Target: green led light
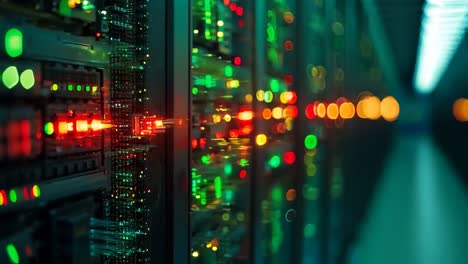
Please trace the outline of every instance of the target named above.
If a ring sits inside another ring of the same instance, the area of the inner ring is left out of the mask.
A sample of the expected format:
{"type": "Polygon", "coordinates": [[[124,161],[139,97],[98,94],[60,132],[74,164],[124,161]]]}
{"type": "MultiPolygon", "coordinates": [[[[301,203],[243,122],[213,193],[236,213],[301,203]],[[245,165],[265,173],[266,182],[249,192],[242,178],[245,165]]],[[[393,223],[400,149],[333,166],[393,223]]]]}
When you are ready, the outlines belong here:
{"type": "Polygon", "coordinates": [[[273,168],[278,168],[280,166],[281,162],[281,158],[279,156],[275,155],[276,156],[271,157],[269,161],[269,166],[273,168]]]}
{"type": "Polygon", "coordinates": [[[68,91],[73,91],[73,85],[71,84],[70,83],[67,87],[68,91]]]}
{"type": "Polygon", "coordinates": [[[54,128],[53,123],[49,122],[47,122],[44,126],[44,131],[46,134],[47,135],[52,135],[54,132],[54,128]]]}
{"type": "Polygon", "coordinates": [[[91,90],[91,87],[88,85],[85,86],[85,91],[88,92],[92,91],[91,90]]]}
{"type": "Polygon", "coordinates": [[[32,88],[33,87],[35,83],[35,78],[34,73],[31,69],[27,69],[21,73],[20,78],[20,82],[24,89],[28,90],[32,88]]]}
{"type": "Polygon", "coordinates": [[[197,87],[193,87],[192,90],[192,94],[194,94],[194,95],[198,94],[199,90],[197,87]]]}
{"type": "Polygon", "coordinates": [[[201,159],[202,163],[207,164],[209,164],[210,160],[210,159],[209,155],[205,155],[201,157],[201,159]]]}
{"type": "Polygon", "coordinates": [[[233,198],[234,194],[232,190],[226,190],[225,193],[225,198],[227,202],[231,202],[233,198]]]}
{"type": "Polygon", "coordinates": [[[226,175],[228,176],[232,174],[233,169],[231,164],[225,164],[224,169],[225,176],[226,175]]]}
{"type": "Polygon", "coordinates": [[[198,48],[193,48],[192,51],[194,54],[198,54],[199,51],[198,48]]]}
{"type": "Polygon", "coordinates": [[[23,52],[23,36],[22,32],[18,29],[14,28],[10,28],[7,32],[5,36],[5,48],[6,52],[9,56],[13,58],[21,56],[23,52]]]}
{"type": "Polygon", "coordinates": [[[277,186],[273,188],[272,193],[272,200],[275,202],[281,202],[282,198],[282,191],[281,187],[277,186]]]}
{"type": "Polygon", "coordinates": [[[76,88],[77,91],[81,91],[82,90],[82,86],[81,85],[77,85],[76,88]]]}
{"type": "Polygon", "coordinates": [[[269,103],[273,101],[273,97],[274,97],[272,92],[270,91],[266,91],[264,94],[264,101],[267,103],[269,103]]]}
{"type": "Polygon", "coordinates": [[[6,246],[6,251],[11,262],[11,263],[16,264],[18,264],[20,260],[19,259],[19,255],[16,248],[13,244],[12,245],[11,243],[6,246]]]}
{"type": "Polygon", "coordinates": [[[222,197],[222,184],[221,177],[217,176],[219,177],[216,177],[214,181],[215,195],[216,198],[219,199],[222,197]]]}
{"type": "Polygon", "coordinates": [[[9,193],[10,201],[14,203],[17,202],[17,194],[15,190],[11,190],[9,193]]]}
{"type": "Polygon", "coordinates": [[[230,65],[228,65],[224,67],[224,73],[226,77],[232,77],[233,75],[233,67],[230,65]]]}
{"type": "Polygon", "coordinates": [[[202,205],[206,205],[207,204],[206,197],[206,191],[205,193],[204,191],[200,193],[201,198],[200,201],[202,205]]]}
{"type": "Polygon", "coordinates": [[[316,136],[311,134],[311,135],[306,136],[305,140],[304,138],[304,143],[306,148],[312,150],[310,149],[315,149],[317,145],[318,141],[316,136]]]}
{"type": "Polygon", "coordinates": [[[316,226],[313,224],[307,224],[304,228],[304,237],[309,238],[315,235],[316,231],[316,226]]]}
{"type": "Polygon", "coordinates": [[[212,76],[210,75],[205,75],[205,84],[207,88],[210,88],[215,86],[216,82],[214,81],[212,76]]]}
{"type": "Polygon", "coordinates": [[[239,165],[242,167],[244,167],[248,165],[248,160],[243,158],[241,160],[240,158],[239,165]]]}
{"type": "Polygon", "coordinates": [[[280,91],[280,82],[276,79],[272,79],[270,82],[270,88],[272,92],[276,92],[275,93],[280,91]]]}
{"type": "Polygon", "coordinates": [[[18,84],[19,80],[18,71],[16,67],[14,66],[10,66],[4,70],[2,74],[2,81],[4,85],[5,86],[9,89],[11,89],[18,84]]]}

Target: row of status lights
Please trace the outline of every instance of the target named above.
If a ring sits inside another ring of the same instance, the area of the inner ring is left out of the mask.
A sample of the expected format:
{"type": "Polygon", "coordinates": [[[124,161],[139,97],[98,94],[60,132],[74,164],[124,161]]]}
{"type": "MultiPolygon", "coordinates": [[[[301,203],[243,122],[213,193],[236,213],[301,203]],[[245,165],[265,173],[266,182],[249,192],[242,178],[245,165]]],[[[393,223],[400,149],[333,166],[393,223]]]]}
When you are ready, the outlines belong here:
{"type": "Polygon", "coordinates": [[[453,105],[453,114],[456,120],[462,122],[468,122],[468,99],[464,98],[460,98],[456,100],[453,105]]]}
{"type": "MultiPolygon", "coordinates": [[[[75,91],[80,92],[82,91],[96,93],[98,90],[98,86],[94,85],[95,86],[85,85],[86,86],[69,84],[67,85],[66,86],[66,90],[70,92],[75,91]]],[[[50,86],[50,90],[53,92],[56,92],[60,90],[60,86],[56,83],[55,83],[50,86]]]]}
{"type": "Polygon", "coordinates": [[[46,122],[44,125],[44,131],[46,135],[51,136],[55,134],[61,136],[76,132],[77,133],[85,133],[89,132],[94,131],[94,132],[103,130],[104,129],[109,128],[113,125],[107,124],[103,124],[101,120],[93,119],[89,120],[85,119],[78,119],[71,121],[59,121],[54,123],[52,122],[46,122]]]}
{"type": "Polygon", "coordinates": [[[31,199],[35,199],[40,197],[41,195],[41,191],[38,185],[34,185],[30,188],[26,187],[25,185],[22,189],[23,196],[19,196],[18,193],[21,191],[18,189],[12,189],[8,191],[8,196],[6,190],[0,190],[0,206],[4,206],[8,205],[9,202],[14,204],[20,200],[27,201],[31,199]]]}
{"type": "Polygon", "coordinates": [[[358,118],[364,119],[377,120],[381,117],[387,121],[391,122],[398,119],[400,111],[400,107],[398,102],[393,96],[388,96],[381,100],[375,96],[367,96],[359,101],[356,105],[343,98],[338,99],[337,102],[329,103],[317,102],[307,105],[305,111],[306,117],[309,119],[322,118],[326,118],[331,120],[335,120],[339,118],[346,119],[353,119],[357,113],[358,118]]]}

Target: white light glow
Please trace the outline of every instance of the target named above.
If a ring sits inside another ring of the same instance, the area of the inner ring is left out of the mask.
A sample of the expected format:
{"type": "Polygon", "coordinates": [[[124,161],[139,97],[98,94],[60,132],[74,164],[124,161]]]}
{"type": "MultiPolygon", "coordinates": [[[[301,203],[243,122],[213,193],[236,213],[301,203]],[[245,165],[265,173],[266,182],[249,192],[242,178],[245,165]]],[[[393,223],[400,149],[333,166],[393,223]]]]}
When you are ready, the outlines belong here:
{"type": "Polygon", "coordinates": [[[414,82],[417,91],[424,94],[432,92],[436,87],[447,68],[454,54],[463,38],[468,25],[468,0],[427,0],[424,8],[424,12],[422,19],[418,54],[414,82]]]}

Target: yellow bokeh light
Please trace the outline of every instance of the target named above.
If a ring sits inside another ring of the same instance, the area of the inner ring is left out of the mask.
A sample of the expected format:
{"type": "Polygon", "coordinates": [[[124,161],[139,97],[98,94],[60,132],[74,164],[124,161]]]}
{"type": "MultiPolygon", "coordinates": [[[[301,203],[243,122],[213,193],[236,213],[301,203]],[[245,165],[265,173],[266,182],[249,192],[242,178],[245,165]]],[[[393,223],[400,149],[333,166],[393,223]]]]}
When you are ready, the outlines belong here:
{"type": "Polygon", "coordinates": [[[291,118],[286,118],[285,122],[286,128],[286,130],[290,131],[293,130],[294,120],[291,118]]]}
{"type": "Polygon", "coordinates": [[[256,136],[256,143],[258,146],[262,146],[266,144],[267,142],[267,136],[264,134],[260,134],[256,136]]]}
{"type": "Polygon", "coordinates": [[[346,119],[351,119],[354,117],[355,113],[355,107],[353,103],[349,102],[344,102],[346,103],[341,104],[339,109],[340,115],[341,118],[346,119]]]}
{"type": "Polygon", "coordinates": [[[192,253],[192,257],[196,258],[199,257],[199,252],[197,251],[193,251],[192,253]]]}
{"type": "Polygon", "coordinates": [[[232,118],[231,115],[227,114],[224,116],[224,121],[226,122],[230,122],[232,118]]]}
{"type": "Polygon", "coordinates": [[[262,90],[260,90],[256,92],[256,97],[258,101],[264,101],[265,97],[265,92],[262,90]]]}
{"type": "Polygon", "coordinates": [[[336,120],[338,118],[339,114],[339,109],[337,104],[336,103],[332,103],[328,105],[327,110],[327,114],[328,118],[332,120],[336,120]]]}
{"type": "Polygon", "coordinates": [[[218,247],[214,246],[212,247],[212,251],[216,252],[218,249],[218,247]]]}
{"type": "Polygon", "coordinates": [[[282,92],[280,95],[280,101],[282,104],[286,104],[288,101],[287,96],[287,92],[282,92]]]}
{"type": "Polygon", "coordinates": [[[283,116],[283,109],[280,107],[275,107],[274,109],[273,107],[272,114],[273,118],[277,119],[281,119],[283,116]]]}
{"type": "Polygon", "coordinates": [[[381,116],[387,121],[392,122],[390,121],[394,121],[398,118],[400,111],[400,107],[398,102],[394,97],[390,96],[389,96],[387,97],[386,97],[381,101],[380,106],[381,116]]]}
{"type": "Polygon", "coordinates": [[[221,122],[221,116],[219,115],[212,115],[212,119],[214,123],[218,123],[221,122]]]}

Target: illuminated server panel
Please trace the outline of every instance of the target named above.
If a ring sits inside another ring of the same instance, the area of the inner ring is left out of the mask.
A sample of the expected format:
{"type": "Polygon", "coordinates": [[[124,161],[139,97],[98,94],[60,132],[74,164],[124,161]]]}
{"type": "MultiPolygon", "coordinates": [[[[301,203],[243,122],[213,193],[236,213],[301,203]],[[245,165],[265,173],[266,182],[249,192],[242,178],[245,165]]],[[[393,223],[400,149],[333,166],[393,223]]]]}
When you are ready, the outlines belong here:
{"type": "Polygon", "coordinates": [[[254,113],[252,108],[251,67],[248,54],[251,48],[250,31],[248,26],[249,10],[246,1],[198,0],[192,2],[193,26],[192,79],[192,129],[191,134],[192,160],[191,183],[191,263],[230,263],[234,260],[244,264],[249,261],[250,190],[252,141],[250,137],[253,130],[254,113]]]}
{"type": "Polygon", "coordinates": [[[296,262],[298,257],[295,233],[298,210],[296,201],[301,192],[297,187],[296,177],[297,173],[297,119],[299,115],[297,89],[297,81],[296,60],[298,55],[295,48],[296,42],[296,1],[264,1],[262,10],[257,3],[257,45],[256,54],[257,60],[255,102],[256,115],[255,136],[256,156],[255,154],[256,196],[255,202],[258,213],[256,227],[258,226],[256,245],[259,249],[259,255],[255,259],[265,263],[279,263],[296,262]]]}
{"type": "Polygon", "coordinates": [[[1,106],[0,111],[0,163],[2,174],[0,178],[0,210],[2,227],[0,231],[0,263],[95,263],[98,259],[90,256],[89,225],[91,218],[100,216],[102,210],[100,202],[102,191],[109,187],[109,147],[106,143],[110,126],[109,111],[105,106],[108,101],[109,76],[108,69],[108,45],[95,39],[96,9],[94,1],[7,1],[0,3],[1,18],[0,27],[1,44],[0,53],[0,70],[1,74],[0,93],[1,106]]]}

